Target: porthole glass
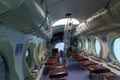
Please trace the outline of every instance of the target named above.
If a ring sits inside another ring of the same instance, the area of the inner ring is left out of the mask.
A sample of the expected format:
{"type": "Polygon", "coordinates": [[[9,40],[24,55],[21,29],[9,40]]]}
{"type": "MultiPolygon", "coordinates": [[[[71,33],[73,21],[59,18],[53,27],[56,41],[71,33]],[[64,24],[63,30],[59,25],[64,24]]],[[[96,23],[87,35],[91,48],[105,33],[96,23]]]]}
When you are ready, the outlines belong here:
{"type": "Polygon", "coordinates": [[[86,39],[85,46],[86,50],[88,50],[88,41],[86,39]]]}
{"type": "Polygon", "coordinates": [[[0,80],[6,80],[7,76],[6,78],[7,75],[6,72],[6,68],[4,60],[0,54],[0,80]]]}
{"type": "Polygon", "coordinates": [[[26,63],[30,69],[31,62],[30,59],[30,51],[28,50],[26,50],[26,54],[25,55],[26,59],[26,63]]]}
{"type": "Polygon", "coordinates": [[[60,51],[64,51],[64,43],[62,42],[58,43],[57,43],[54,48],[58,48],[59,53],[60,51]]]}
{"type": "Polygon", "coordinates": [[[113,52],[115,55],[115,56],[120,63],[120,38],[116,38],[113,43],[113,52]]]}
{"type": "Polygon", "coordinates": [[[78,46],[78,47],[80,50],[82,46],[81,41],[79,41],[78,46]]]}
{"type": "Polygon", "coordinates": [[[95,51],[97,54],[98,56],[100,53],[100,51],[101,49],[99,41],[96,39],[95,42],[95,51]]]}

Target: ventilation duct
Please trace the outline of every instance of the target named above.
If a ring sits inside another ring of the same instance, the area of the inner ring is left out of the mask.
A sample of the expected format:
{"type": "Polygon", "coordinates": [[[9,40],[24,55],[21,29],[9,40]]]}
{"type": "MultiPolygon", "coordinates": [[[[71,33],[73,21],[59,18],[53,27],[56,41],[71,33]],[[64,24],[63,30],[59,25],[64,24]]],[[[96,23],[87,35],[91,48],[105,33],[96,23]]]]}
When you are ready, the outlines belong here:
{"type": "MultiPolygon", "coordinates": [[[[47,25],[46,12],[46,5],[45,0],[0,0],[0,18],[1,24],[7,26],[5,27],[11,28],[15,30],[25,32],[23,33],[28,33],[33,34],[39,36],[41,36],[42,33],[42,35],[47,33],[42,32],[41,26],[44,26],[45,28],[47,27],[51,27],[47,25]]],[[[46,28],[44,31],[46,32],[46,28]]],[[[47,31],[49,31],[48,29],[47,31]]]]}
{"type": "Polygon", "coordinates": [[[42,37],[46,39],[51,39],[52,37],[52,27],[49,25],[47,24],[45,25],[40,28],[40,30],[35,31],[33,34],[37,36],[39,36],[41,34],[42,37]],[[44,26],[48,26],[46,28],[44,26]]]}
{"type": "Polygon", "coordinates": [[[83,22],[79,25],[78,26],[76,29],[77,32],[81,34],[82,33],[86,33],[84,32],[89,31],[89,29],[87,25],[86,21],[83,22]]]}
{"type": "Polygon", "coordinates": [[[95,14],[87,20],[81,23],[76,29],[77,33],[82,34],[88,34],[95,33],[96,32],[105,30],[110,29],[117,27],[119,27],[120,25],[120,0],[112,0],[107,7],[108,8],[104,8],[100,10],[95,14]]]}

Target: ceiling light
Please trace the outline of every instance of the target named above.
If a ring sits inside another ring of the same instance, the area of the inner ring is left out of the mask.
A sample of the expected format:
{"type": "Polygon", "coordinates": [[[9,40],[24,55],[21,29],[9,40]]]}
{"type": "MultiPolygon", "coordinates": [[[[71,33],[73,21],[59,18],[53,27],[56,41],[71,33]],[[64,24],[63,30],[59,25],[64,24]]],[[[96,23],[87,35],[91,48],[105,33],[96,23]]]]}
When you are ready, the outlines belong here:
{"type": "MultiPolygon", "coordinates": [[[[58,20],[52,24],[52,27],[62,25],[66,25],[68,21],[68,18],[66,18],[58,20]]],[[[78,25],[79,23],[80,22],[76,19],[72,18],[73,25],[78,25]]]]}

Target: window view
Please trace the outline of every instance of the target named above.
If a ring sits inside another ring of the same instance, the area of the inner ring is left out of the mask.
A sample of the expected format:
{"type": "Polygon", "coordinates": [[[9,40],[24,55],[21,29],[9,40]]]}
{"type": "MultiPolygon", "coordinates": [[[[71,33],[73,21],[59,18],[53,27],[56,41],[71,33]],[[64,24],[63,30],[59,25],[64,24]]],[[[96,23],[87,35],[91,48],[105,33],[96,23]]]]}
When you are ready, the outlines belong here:
{"type": "Polygon", "coordinates": [[[120,63],[120,38],[116,38],[113,43],[113,52],[115,55],[115,56],[120,63]]]}
{"type": "Polygon", "coordinates": [[[6,80],[6,70],[5,67],[6,69],[4,61],[1,55],[0,56],[0,79],[2,80],[6,80]]]}
{"type": "Polygon", "coordinates": [[[101,49],[99,41],[96,39],[95,42],[95,51],[97,54],[98,56],[100,53],[100,51],[101,49]]]}
{"type": "Polygon", "coordinates": [[[82,45],[80,40],[78,44],[78,49],[81,49],[82,45]]]}
{"type": "Polygon", "coordinates": [[[88,41],[86,39],[85,46],[86,50],[88,50],[88,41]]]}
{"type": "Polygon", "coordinates": [[[64,48],[64,43],[60,42],[62,43],[57,43],[54,48],[58,48],[59,53],[61,49],[63,52],[64,48]]]}
{"type": "Polygon", "coordinates": [[[26,54],[25,55],[26,59],[26,63],[28,66],[29,68],[30,66],[30,55],[29,50],[26,50],[26,54]]]}

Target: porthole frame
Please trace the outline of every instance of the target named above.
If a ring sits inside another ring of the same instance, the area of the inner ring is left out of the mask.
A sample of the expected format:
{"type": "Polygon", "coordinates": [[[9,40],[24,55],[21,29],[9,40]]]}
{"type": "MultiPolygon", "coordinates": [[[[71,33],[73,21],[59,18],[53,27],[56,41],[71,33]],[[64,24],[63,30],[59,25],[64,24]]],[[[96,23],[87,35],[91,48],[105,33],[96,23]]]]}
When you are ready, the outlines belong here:
{"type": "Polygon", "coordinates": [[[114,53],[113,49],[113,45],[114,41],[116,38],[120,38],[120,33],[114,32],[110,33],[109,33],[107,37],[108,43],[108,55],[110,55],[110,56],[112,60],[112,61],[117,62],[119,62],[114,53]]]}
{"type": "MultiPolygon", "coordinates": [[[[9,68],[6,60],[4,56],[2,56],[4,55],[0,53],[0,55],[4,63],[5,69],[6,71],[5,80],[10,80],[8,79],[9,77],[9,68]]],[[[1,52],[1,51],[0,50],[0,52],[1,52]]]]}
{"type": "Polygon", "coordinates": [[[23,70],[24,74],[23,74],[25,79],[29,79],[32,78],[32,73],[31,73],[34,68],[34,62],[35,64],[34,57],[34,44],[32,40],[27,40],[23,48],[22,53],[22,62],[23,70]],[[25,57],[26,53],[26,50],[28,50],[28,48],[31,56],[30,57],[30,61],[31,63],[29,68],[26,62],[26,55],[25,57]]]}
{"type": "Polygon", "coordinates": [[[35,61],[38,66],[41,66],[42,64],[42,63],[39,58],[42,54],[40,53],[41,49],[41,41],[39,39],[36,43],[35,50],[35,54],[34,55],[35,61]]]}
{"type": "Polygon", "coordinates": [[[102,58],[103,53],[101,52],[103,52],[102,45],[100,39],[96,36],[92,36],[92,49],[91,49],[93,53],[96,58],[102,58]],[[99,56],[97,53],[95,47],[95,40],[99,40],[98,41],[100,45],[100,49],[99,56]]]}
{"type": "Polygon", "coordinates": [[[15,59],[14,61],[14,55],[12,43],[10,37],[5,34],[0,33],[0,53],[3,57],[5,61],[6,65],[5,63],[6,67],[6,69],[9,71],[7,72],[8,78],[6,79],[11,80],[19,80],[18,74],[16,73],[15,66],[15,61],[14,63],[15,59]]]}

